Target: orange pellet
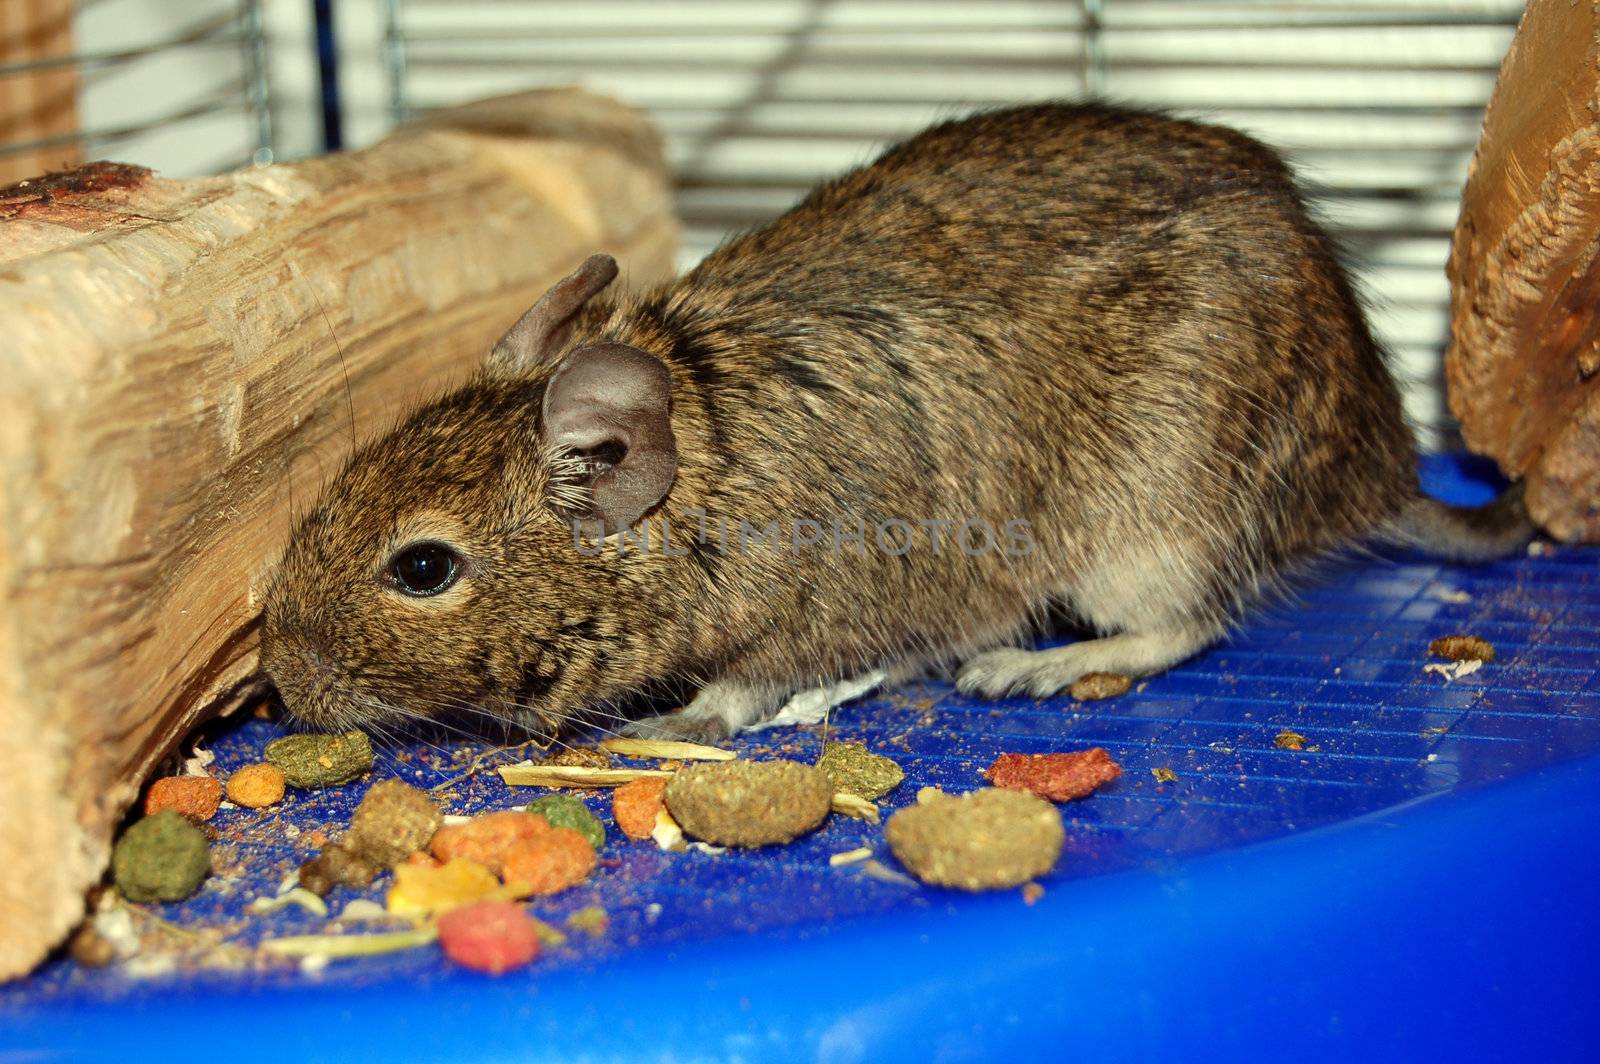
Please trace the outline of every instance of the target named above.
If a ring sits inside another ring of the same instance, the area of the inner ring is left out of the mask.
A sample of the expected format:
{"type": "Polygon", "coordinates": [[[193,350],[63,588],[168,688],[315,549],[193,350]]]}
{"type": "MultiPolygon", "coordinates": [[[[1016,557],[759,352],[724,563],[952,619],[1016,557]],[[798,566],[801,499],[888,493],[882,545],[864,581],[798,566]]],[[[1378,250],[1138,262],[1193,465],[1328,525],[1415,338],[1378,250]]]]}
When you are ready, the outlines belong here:
{"type": "Polygon", "coordinates": [[[156,780],[147,792],[144,804],[144,815],[148,816],[171,808],[192,821],[206,821],[216,813],[222,798],[222,786],[215,778],[208,776],[178,776],[156,780]]]}
{"type": "Polygon", "coordinates": [[[649,839],[655,826],[657,814],[664,808],[663,795],[667,780],[662,777],[644,777],[619,787],[613,793],[613,815],[618,827],[631,839],[649,839]]]}
{"type": "Polygon", "coordinates": [[[507,856],[512,849],[551,830],[546,819],[518,810],[491,812],[475,817],[466,823],[441,827],[435,834],[430,844],[431,854],[443,861],[459,858],[472,860],[500,875],[507,856]]]}
{"type": "Polygon", "coordinates": [[[285,778],[281,769],[269,763],[258,763],[242,767],[230,776],[227,785],[227,795],[229,800],[238,805],[248,808],[263,808],[275,804],[283,799],[285,792],[285,778]]]}
{"type": "Polygon", "coordinates": [[[582,834],[571,828],[556,827],[541,835],[518,844],[505,857],[503,868],[504,879],[508,885],[520,885],[535,895],[551,895],[567,889],[583,881],[593,870],[597,862],[597,854],[582,834]]]}

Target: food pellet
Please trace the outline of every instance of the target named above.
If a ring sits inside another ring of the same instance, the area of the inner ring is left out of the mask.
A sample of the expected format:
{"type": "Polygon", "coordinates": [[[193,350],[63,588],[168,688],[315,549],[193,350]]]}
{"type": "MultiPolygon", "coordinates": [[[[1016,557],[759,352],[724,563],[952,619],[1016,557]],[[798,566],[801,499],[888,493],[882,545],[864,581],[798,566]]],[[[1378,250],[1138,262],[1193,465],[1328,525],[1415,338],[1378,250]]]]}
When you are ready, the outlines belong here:
{"type": "Polygon", "coordinates": [[[1103,748],[1096,747],[1086,751],[1048,754],[1002,753],[986,770],[985,775],[994,786],[1008,789],[1027,791],[1051,801],[1063,802],[1086,797],[1100,787],[1118,779],[1122,773],[1120,767],[1103,748]]]}
{"type": "Polygon", "coordinates": [[[1090,701],[1120,696],[1128,691],[1131,685],[1131,678],[1120,673],[1092,672],[1081,677],[1070,686],[1069,695],[1079,701],[1090,701]]]}
{"type": "Polygon", "coordinates": [[[445,825],[434,834],[430,848],[434,857],[446,862],[456,859],[471,860],[497,874],[502,873],[504,860],[513,848],[551,830],[545,819],[520,810],[503,810],[480,815],[461,825],[445,825]]]}
{"type": "Polygon", "coordinates": [[[353,815],[350,830],[344,841],[346,846],[379,867],[391,867],[406,859],[410,854],[425,850],[443,821],[440,809],[428,795],[398,779],[385,779],[370,787],[353,815]]]}
{"type": "Polygon", "coordinates": [[[1058,860],[1065,836],[1060,814],[1052,804],[1025,791],[988,788],[958,797],[940,794],[894,813],[884,831],[895,857],[918,879],[925,883],[977,891],[1019,886],[1049,871],[1058,860]]]}
{"type": "Polygon", "coordinates": [[[506,855],[503,865],[503,877],[507,885],[516,885],[535,895],[552,895],[576,885],[588,877],[597,864],[597,856],[594,849],[582,834],[570,828],[554,827],[537,836],[519,843],[506,855]]]}
{"type": "Polygon", "coordinates": [[[540,943],[535,923],[519,906],[501,901],[480,901],[445,913],[438,921],[439,942],[446,956],[461,966],[491,975],[498,975],[529,963],[539,955],[540,943]]]}
{"type": "Polygon", "coordinates": [[[112,863],[114,879],[123,896],[134,902],[183,900],[194,892],[209,871],[210,857],[208,844],[203,834],[179,812],[168,809],[142,819],[130,827],[116,844],[112,863]]]}
{"type": "Polygon", "coordinates": [[[373,763],[370,741],[364,733],[352,730],[341,735],[315,734],[299,734],[282,737],[269,743],[265,751],[266,760],[281,769],[288,785],[302,789],[310,789],[339,785],[350,781],[371,770],[373,763]]]}
{"type": "Polygon", "coordinates": [[[817,767],[832,779],[835,791],[851,794],[869,801],[874,801],[892,791],[904,779],[904,773],[896,762],[887,757],[872,753],[861,743],[828,743],[817,763],[817,767]]]}
{"type": "Polygon", "coordinates": [[[680,771],[668,783],[663,795],[668,809],[686,834],[718,845],[748,847],[786,843],[817,828],[826,818],[832,806],[833,786],[828,775],[815,767],[792,761],[737,761],[697,763],[680,771]]]}
{"type": "Polygon", "coordinates": [[[304,863],[299,870],[299,882],[305,889],[319,896],[326,896],[335,884],[361,890],[370,885],[378,870],[370,862],[341,843],[335,843],[324,848],[318,856],[304,863]]]}
{"type": "Polygon", "coordinates": [[[525,808],[528,813],[543,817],[553,827],[568,827],[581,833],[597,851],[603,848],[605,835],[603,825],[578,798],[564,794],[552,794],[536,799],[525,808]]]}
{"type": "Polygon", "coordinates": [[[663,796],[667,781],[664,777],[639,779],[616,788],[612,796],[613,816],[620,830],[630,838],[638,840],[649,839],[655,826],[657,813],[664,807],[663,796]]]}
{"type": "Polygon", "coordinates": [[[499,892],[502,886],[496,876],[482,865],[468,859],[455,859],[436,867],[402,863],[394,868],[394,881],[386,897],[386,906],[391,913],[441,913],[482,900],[499,892]]]}
{"type": "Polygon", "coordinates": [[[68,952],[76,962],[86,967],[95,968],[105,967],[114,961],[117,955],[115,944],[103,935],[91,924],[85,924],[75,933],[69,943],[68,952]]]}
{"type": "Polygon", "coordinates": [[[1495,651],[1492,645],[1479,637],[1464,635],[1449,635],[1432,640],[1429,645],[1429,652],[1434,655],[1444,657],[1453,661],[1478,661],[1491,664],[1495,658],[1495,651]]]}
{"type": "Polygon", "coordinates": [[[145,797],[144,812],[148,817],[164,810],[174,810],[193,821],[200,822],[208,820],[216,813],[222,798],[222,787],[217,779],[207,776],[178,776],[159,779],[152,783],[145,797]]]}
{"type": "Polygon", "coordinates": [[[284,798],[286,782],[282,770],[275,765],[268,763],[257,763],[242,767],[230,776],[227,785],[227,798],[235,804],[252,809],[264,808],[275,804],[284,798]]]}

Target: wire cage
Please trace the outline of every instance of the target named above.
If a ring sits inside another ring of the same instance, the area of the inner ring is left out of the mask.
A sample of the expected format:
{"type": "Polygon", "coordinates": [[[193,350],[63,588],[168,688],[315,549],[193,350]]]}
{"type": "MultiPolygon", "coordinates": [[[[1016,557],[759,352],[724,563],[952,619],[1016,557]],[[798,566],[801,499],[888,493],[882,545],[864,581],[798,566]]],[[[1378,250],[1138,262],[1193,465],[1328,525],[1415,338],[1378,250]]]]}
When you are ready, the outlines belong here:
{"type": "MultiPolygon", "coordinates": [[[[1600,572],[1593,549],[1540,543],[1474,568],[1414,555],[1353,559],[1295,599],[1249,617],[1219,645],[1106,701],[965,697],[937,676],[836,707],[825,728],[731,738],[740,755],[814,760],[831,735],[892,753],[907,774],[882,817],[914,805],[919,787],[973,790],[996,755],[1107,748],[1124,767],[1117,783],[1062,810],[1071,830],[1063,861],[1028,892],[972,897],[923,890],[888,864],[883,829],[839,818],[782,851],[676,850],[607,833],[606,871],[589,886],[536,903],[548,929],[598,905],[610,930],[552,947],[547,967],[493,981],[451,969],[432,947],[342,967],[311,954],[299,970],[182,970],[165,982],[56,957],[22,986],[0,988],[0,1059],[103,1058],[152,1059],[166,1036],[223,1048],[233,1060],[330,1059],[1052,1059],[1076,1041],[1111,1056],[1279,1059],[1284,1055],[1567,1059],[1591,1037],[1583,1022],[1600,954],[1586,912],[1600,851],[1571,843],[1600,810],[1600,572]],[[1490,660],[1428,661],[1432,640],[1468,631],[1495,648],[1490,660]]],[[[1354,266],[1426,444],[1456,450],[1439,374],[1450,297],[1443,266],[1483,113],[1523,7],[1513,0],[1192,0],[586,0],[0,0],[0,163],[12,177],[106,155],[185,176],[371,143],[397,124],[478,97],[574,82],[640,107],[663,133],[685,235],[679,266],[786,209],[814,185],[942,117],[1043,98],[1092,98],[1160,108],[1241,127],[1285,152],[1354,266]]],[[[218,823],[245,855],[234,885],[159,909],[168,928],[197,927],[248,947],[329,929],[328,914],[277,903],[317,836],[348,824],[362,788],[298,797],[258,833],[254,810],[227,809],[218,823]]],[[[522,802],[484,765],[521,754],[464,739],[453,748],[379,744],[377,774],[452,793],[449,812],[462,817],[522,802]]],[[[217,776],[256,762],[283,723],[243,713],[204,737],[217,776]]],[[[1453,454],[1426,455],[1420,472],[1427,491],[1462,506],[1485,504],[1504,483],[1453,454]]],[[[608,799],[588,797],[593,812],[614,825],[608,799]]]]}
{"type": "Polygon", "coordinates": [[[262,0],[201,0],[195,3],[154,5],[136,0],[43,0],[0,6],[0,184],[105,156],[182,172],[206,172],[272,162],[274,142],[262,0]]]}
{"type": "Polygon", "coordinates": [[[32,28],[10,23],[5,36],[21,42],[0,56],[0,159],[13,175],[107,154],[172,173],[201,173],[370,140],[413,115],[480,96],[543,85],[579,83],[645,109],[665,136],[685,232],[682,266],[695,262],[730,233],[778,215],[817,181],[868,160],[882,146],[938,119],[981,108],[1044,98],[1100,98],[1160,108],[1239,126],[1288,153],[1321,215],[1347,250],[1426,446],[1454,446],[1438,368],[1447,333],[1446,248],[1485,102],[1523,6],[1515,0],[1233,2],[870,0],[601,0],[581,5],[542,0],[218,0],[47,0],[9,9],[35,11],[32,28]],[[54,97],[53,108],[17,104],[32,92],[54,97]]]}
{"type": "Polygon", "coordinates": [[[1380,2],[1158,2],[1154,0],[1084,0],[1058,3],[861,0],[657,3],[629,0],[577,5],[525,0],[464,4],[439,0],[387,0],[384,50],[393,120],[475,96],[539,84],[579,82],[647,109],[666,138],[686,230],[685,265],[697,260],[733,230],[762,222],[794,203],[814,182],[867,160],[882,146],[935,120],[975,109],[1043,98],[1099,98],[1166,109],[1241,127],[1289,154],[1320,213],[1348,251],[1372,306],[1374,325],[1405,383],[1409,410],[1432,447],[1450,443],[1438,367],[1446,337],[1448,292],[1442,267],[1483,109],[1523,5],[1512,0],[1380,2]]]}

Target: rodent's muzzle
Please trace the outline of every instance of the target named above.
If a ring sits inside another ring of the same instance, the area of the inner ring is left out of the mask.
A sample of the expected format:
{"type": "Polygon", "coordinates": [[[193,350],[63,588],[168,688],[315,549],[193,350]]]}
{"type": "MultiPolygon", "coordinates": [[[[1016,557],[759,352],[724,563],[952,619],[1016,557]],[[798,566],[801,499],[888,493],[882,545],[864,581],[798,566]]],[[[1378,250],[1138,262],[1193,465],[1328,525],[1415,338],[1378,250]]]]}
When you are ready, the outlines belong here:
{"type": "Polygon", "coordinates": [[[261,670],[275,687],[285,707],[296,720],[314,727],[337,727],[350,722],[359,714],[349,687],[349,678],[338,664],[330,660],[313,642],[269,629],[263,631],[261,646],[261,670]]]}

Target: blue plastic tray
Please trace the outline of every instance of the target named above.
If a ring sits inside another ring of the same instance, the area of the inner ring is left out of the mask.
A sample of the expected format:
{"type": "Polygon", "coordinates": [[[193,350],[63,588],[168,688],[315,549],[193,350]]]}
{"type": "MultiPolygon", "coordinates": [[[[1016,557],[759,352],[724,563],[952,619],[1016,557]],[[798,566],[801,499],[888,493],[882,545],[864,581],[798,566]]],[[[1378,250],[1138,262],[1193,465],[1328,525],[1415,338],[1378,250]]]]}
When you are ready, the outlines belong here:
{"type": "MultiPolygon", "coordinates": [[[[1600,859],[1588,833],[1600,812],[1600,550],[1562,548],[1472,569],[1411,558],[1351,566],[1306,589],[1298,602],[1261,615],[1227,643],[1119,699],[1080,707],[1068,700],[977,702],[930,682],[836,710],[832,730],[896,757],[909,775],[884,812],[908,803],[922,784],[969,790],[996,753],[1107,747],[1125,768],[1119,782],[1068,807],[1068,849],[1034,905],[1015,891],[977,897],[874,879],[827,863],[830,854],[870,844],[892,865],[878,829],[840,818],[794,847],[755,853],[665,854],[612,833],[603,856],[615,860],[587,885],[533,910],[555,923],[576,907],[602,905],[613,921],[601,940],[578,935],[528,970],[494,980],[449,968],[434,947],[381,959],[335,962],[322,972],[181,970],[168,978],[141,979],[58,960],[28,981],[0,990],[0,1061],[185,1059],[270,1060],[885,1060],[1296,1058],[1592,1059],[1585,1017],[1600,986],[1600,937],[1593,914],[1600,859]],[[1496,645],[1497,661],[1458,681],[1423,672],[1430,638],[1473,633],[1496,645]],[[1274,746],[1284,727],[1307,737],[1300,753],[1274,746]],[[1178,781],[1159,785],[1153,768],[1171,768],[1178,781]]],[[[297,796],[271,815],[226,810],[214,820],[231,870],[189,902],[153,910],[180,926],[220,928],[231,943],[320,929],[322,921],[296,910],[263,920],[243,911],[314,850],[312,832],[342,826],[363,785],[297,796]]],[[[379,771],[432,787],[493,746],[421,743],[381,752],[379,771]]],[[[472,812],[528,801],[489,772],[447,789],[451,811],[472,812]]],[[[278,726],[254,719],[219,736],[213,745],[223,772],[255,758],[278,726]]],[[[1494,490],[1468,466],[1435,460],[1424,471],[1435,493],[1480,502],[1494,490]]],[[[755,735],[738,746],[810,759],[820,750],[816,728],[755,735]]]]}

